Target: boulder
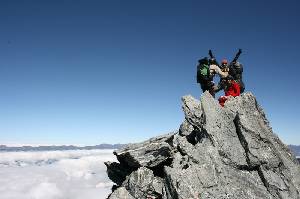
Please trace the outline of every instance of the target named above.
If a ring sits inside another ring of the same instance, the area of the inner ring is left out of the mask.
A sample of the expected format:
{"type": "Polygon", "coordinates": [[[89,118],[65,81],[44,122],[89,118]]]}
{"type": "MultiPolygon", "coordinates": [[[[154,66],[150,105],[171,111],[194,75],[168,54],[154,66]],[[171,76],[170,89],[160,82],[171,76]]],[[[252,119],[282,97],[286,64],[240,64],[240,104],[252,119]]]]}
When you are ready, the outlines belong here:
{"type": "Polygon", "coordinates": [[[166,163],[172,156],[172,147],[170,144],[173,138],[173,134],[166,134],[168,135],[157,136],[159,137],[152,138],[144,142],[135,144],[129,144],[125,147],[121,149],[114,152],[119,162],[132,168],[146,167],[150,168],[154,168],[166,163]]]}
{"type": "Polygon", "coordinates": [[[132,172],[123,183],[122,187],[125,187],[134,198],[157,198],[162,195],[163,181],[163,179],[159,177],[155,177],[152,170],[148,169],[144,167],[140,167],[137,171],[132,172]]]}

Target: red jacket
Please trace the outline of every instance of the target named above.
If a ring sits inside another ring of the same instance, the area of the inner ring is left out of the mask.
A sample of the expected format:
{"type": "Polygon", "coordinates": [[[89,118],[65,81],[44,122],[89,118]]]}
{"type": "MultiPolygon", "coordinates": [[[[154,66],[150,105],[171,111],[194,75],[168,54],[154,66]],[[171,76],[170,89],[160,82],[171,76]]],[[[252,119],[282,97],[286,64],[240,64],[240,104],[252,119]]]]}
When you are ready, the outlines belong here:
{"type": "Polygon", "coordinates": [[[238,83],[237,83],[233,80],[232,79],[231,84],[225,91],[225,96],[233,96],[233,97],[241,95],[240,94],[240,87],[238,83]]]}

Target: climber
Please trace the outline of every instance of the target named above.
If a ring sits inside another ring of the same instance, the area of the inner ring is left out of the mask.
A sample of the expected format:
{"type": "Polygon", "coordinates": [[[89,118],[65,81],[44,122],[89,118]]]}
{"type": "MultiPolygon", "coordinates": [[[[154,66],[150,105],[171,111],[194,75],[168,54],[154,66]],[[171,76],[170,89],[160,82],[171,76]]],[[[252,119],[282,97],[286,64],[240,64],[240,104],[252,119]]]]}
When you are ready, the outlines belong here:
{"type": "Polygon", "coordinates": [[[239,62],[234,62],[234,63],[230,65],[229,70],[229,75],[231,75],[235,81],[239,84],[240,88],[240,92],[243,93],[245,89],[245,86],[243,80],[242,81],[243,65],[239,62]]]}
{"type": "Polygon", "coordinates": [[[215,86],[213,81],[214,71],[215,70],[210,70],[209,66],[209,62],[207,57],[204,58],[199,60],[198,59],[197,72],[197,83],[200,83],[201,88],[204,93],[206,90],[210,92],[210,94],[214,97],[215,95],[214,90],[214,86],[215,86]]]}
{"type": "Polygon", "coordinates": [[[229,75],[231,75],[235,81],[239,84],[241,93],[243,93],[245,89],[245,86],[242,80],[243,66],[242,64],[237,61],[242,52],[242,51],[240,48],[239,50],[234,58],[229,65],[229,75]]]}
{"type": "MultiPolygon", "coordinates": [[[[232,76],[235,81],[239,84],[241,92],[243,92],[245,88],[244,84],[242,80],[242,74],[243,70],[242,65],[238,62],[237,61],[240,56],[243,50],[239,49],[235,56],[233,60],[228,64],[228,61],[225,59],[223,59],[220,67],[223,72],[228,74],[232,76]]],[[[216,87],[215,86],[214,92],[217,92],[223,89],[224,89],[224,83],[226,80],[224,81],[224,77],[225,76],[221,77],[220,81],[216,87]]],[[[214,58],[210,50],[209,53],[213,58],[214,58]]]]}
{"type": "Polygon", "coordinates": [[[221,90],[225,88],[226,81],[226,77],[227,77],[229,73],[229,69],[228,62],[226,59],[223,59],[221,63],[220,70],[222,71],[218,74],[220,74],[220,80],[218,84],[214,87],[214,91],[215,93],[220,91],[221,90]]]}
{"type": "Polygon", "coordinates": [[[218,61],[217,63],[216,59],[212,53],[211,49],[210,51],[209,49],[209,53],[208,53],[210,57],[209,61],[209,65],[210,69],[211,70],[213,74],[217,74],[215,73],[219,74],[220,78],[224,78],[229,74],[227,73],[222,71],[220,67],[218,61]]]}
{"type": "Polygon", "coordinates": [[[208,53],[210,57],[209,62],[211,71],[212,70],[214,70],[215,73],[219,74],[220,78],[220,83],[219,81],[218,85],[214,85],[213,89],[215,94],[217,92],[218,92],[223,89],[224,89],[223,80],[227,77],[229,68],[228,67],[228,61],[225,59],[222,60],[222,63],[220,67],[219,63],[216,60],[215,56],[213,55],[212,50],[209,50],[209,53],[208,53]]]}
{"type": "Polygon", "coordinates": [[[226,101],[230,96],[235,97],[240,95],[240,88],[238,83],[234,80],[232,76],[228,75],[223,81],[224,82],[224,86],[225,96],[221,96],[219,99],[219,102],[222,107],[224,107],[224,104],[226,101]]]}

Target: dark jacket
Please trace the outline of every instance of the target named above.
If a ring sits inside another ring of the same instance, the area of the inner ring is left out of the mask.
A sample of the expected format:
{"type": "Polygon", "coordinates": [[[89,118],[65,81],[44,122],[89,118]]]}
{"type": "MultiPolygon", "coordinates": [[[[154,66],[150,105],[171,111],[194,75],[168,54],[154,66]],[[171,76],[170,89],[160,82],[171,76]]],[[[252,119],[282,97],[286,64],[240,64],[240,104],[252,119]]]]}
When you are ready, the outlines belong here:
{"type": "Polygon", "coordinates": [[[243,71],[243,67],[242,64],[232,64],[231,66],[230,64],[229,71],[229,76],[230,74],[233,78],[240,86],[241,93],[243,93],[245,89],[245,86],[243,82],[242,75],[243,71]]]}
{"type": "Polygon", "coordinates": [[[198,64],[197,69],[197,83],[204,84],[208,83],[209,82],[213,81],[213,76],[210,74],[209,65],[203,64],[198,64]]]}

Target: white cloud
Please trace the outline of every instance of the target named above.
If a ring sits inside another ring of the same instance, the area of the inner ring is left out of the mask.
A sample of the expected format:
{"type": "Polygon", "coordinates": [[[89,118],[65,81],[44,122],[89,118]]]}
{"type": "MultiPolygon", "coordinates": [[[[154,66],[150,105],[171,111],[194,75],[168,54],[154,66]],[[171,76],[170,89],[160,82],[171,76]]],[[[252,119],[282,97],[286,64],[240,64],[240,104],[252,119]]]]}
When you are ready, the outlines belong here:
{"type": "Polygon", "coordinates": [[[112,182],[108,178],[106,174],[106,168],[103,161],[116,161],[112,153],[112,150],[86,150],[84,151],[63,151],[41,152],[18,152],[0,153],[0,198],[3,199],[80,199],[84,198],[95,199],[106,198],[111,191],[112,182]],[[55,162],[51,162],[50,160],[55,160],[55,162]]]}
{"type": "Polygon", "coordinates": [[[56,184],[52,183],[44,182],[32,188],[29,192],[29,194],[30,198],[35,199],[63,199],[63,195],[61,191],[58,189],[56,184]]]}
{"type": "Polygon", "coordinates": [[[84,156],[101,156],[101,160],[103,161],[107,161],[111,159],[111,155],[113,150],[69,150],[67,151],[50,151],[28,152],[8,152],[0,153],[0,166],[25,166],[29,164],[48,164],[59,160],[66,159],[76,159],[80,158],[84,156]]]}

